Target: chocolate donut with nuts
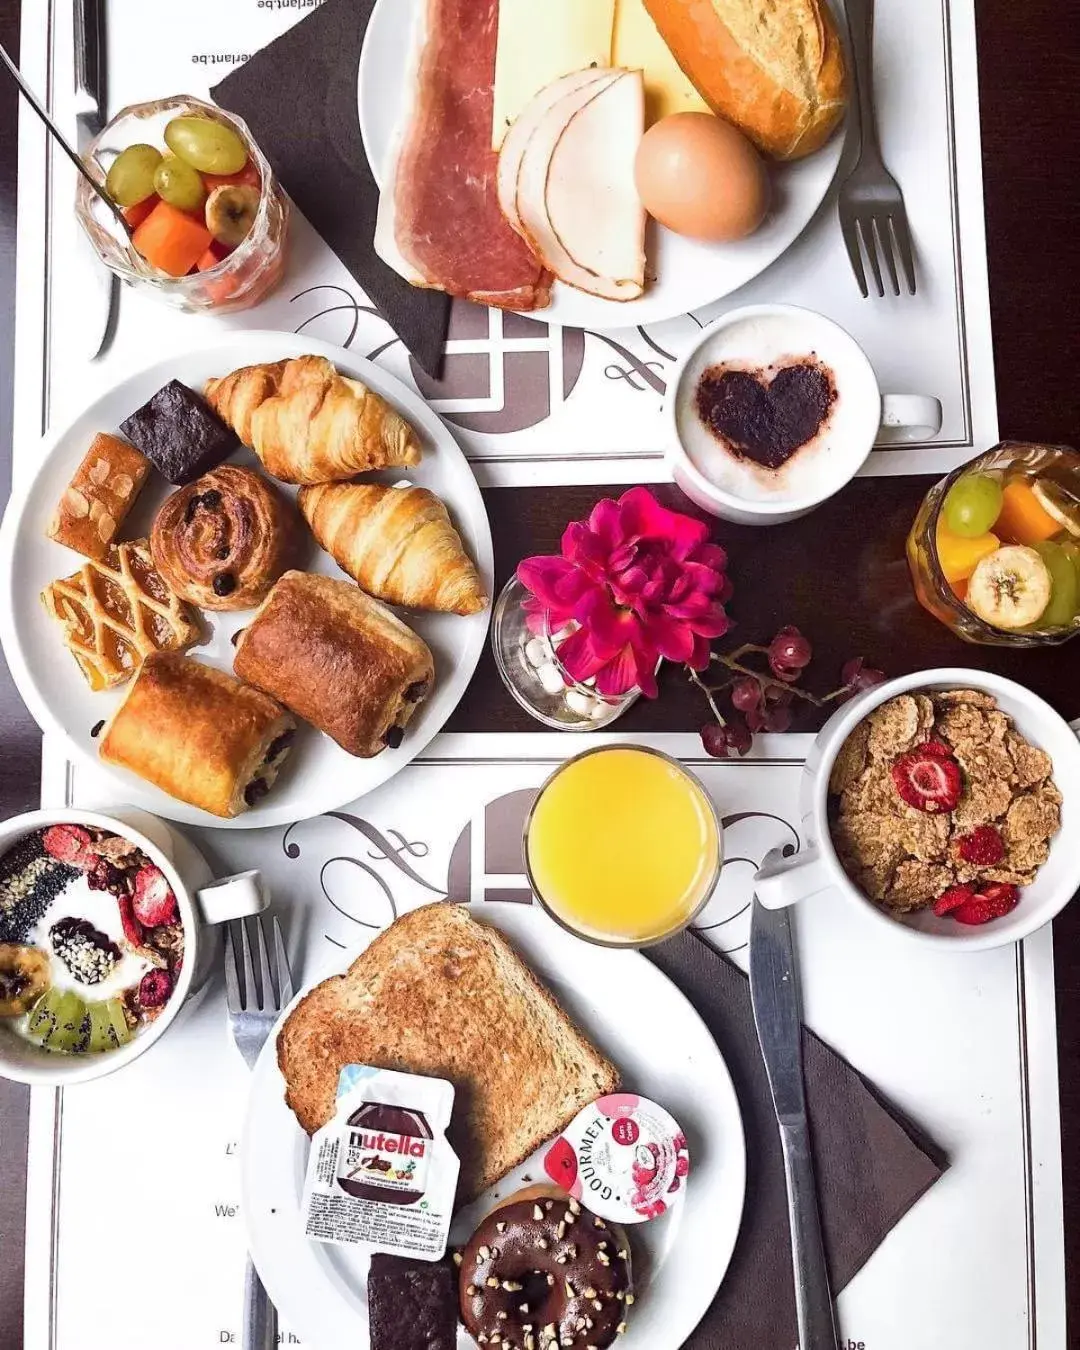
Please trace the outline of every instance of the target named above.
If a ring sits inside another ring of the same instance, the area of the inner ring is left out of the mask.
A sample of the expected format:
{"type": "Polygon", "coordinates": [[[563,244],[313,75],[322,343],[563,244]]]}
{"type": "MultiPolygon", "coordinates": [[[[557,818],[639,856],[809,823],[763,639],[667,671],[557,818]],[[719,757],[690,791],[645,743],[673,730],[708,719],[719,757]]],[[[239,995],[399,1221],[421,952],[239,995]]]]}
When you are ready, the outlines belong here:
{"type": "Polygon", "coordinates": [[[628,1310],[633,1301],[630,1250],[623,1230],[583,1209],[577,1200],[543,1193],[523,1199],[514,1197],[483,1220],[462,1252],[459,1277],[461,1316],[466,1328],[480,1346],[494,1346],[501,1350],[558,1350],[562,1347],[578,1347],[582,1350],[606,1350],[626,1328],[628,1310]]]}

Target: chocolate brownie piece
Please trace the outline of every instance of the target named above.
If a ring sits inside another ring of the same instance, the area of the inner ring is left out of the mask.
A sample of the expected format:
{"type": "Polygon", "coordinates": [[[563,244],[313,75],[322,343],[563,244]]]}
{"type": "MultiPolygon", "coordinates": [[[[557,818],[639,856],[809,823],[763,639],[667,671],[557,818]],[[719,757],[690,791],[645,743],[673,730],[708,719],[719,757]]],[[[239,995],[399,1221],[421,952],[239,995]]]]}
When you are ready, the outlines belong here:
{"type": "Polygon", "coordinates": [[[368,1300],[371,1350],[455,1350],[457,1335],[457,1276],[449,1261],[427,1262],[378,1253],[372,1257],[368,1278],[368,1300]]]}
{"type": "Polygon", "coordinates": [[[172,380],[120,425],[124,435],[153,463],[169,482],[178,485],[187,484],[220,464],[239,445],[235,435],[203,398],[176,380],[172,380]]]}

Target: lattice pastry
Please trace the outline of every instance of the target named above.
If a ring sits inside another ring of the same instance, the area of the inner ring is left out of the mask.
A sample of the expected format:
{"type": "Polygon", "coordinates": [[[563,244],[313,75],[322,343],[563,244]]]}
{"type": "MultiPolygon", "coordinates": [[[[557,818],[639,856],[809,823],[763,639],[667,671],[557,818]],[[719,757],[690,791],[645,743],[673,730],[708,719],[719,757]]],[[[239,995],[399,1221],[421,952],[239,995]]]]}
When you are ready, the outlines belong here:
{"type": "Polygon", "coordinates": [[[154,566],[146,539],[113,546],[103,561],[87,560],[74,575],[52,582],[41,594],[47,612],[63,626],[63,641],[75,657],[92,690],[98,691],[116,686],[129,680],[147,656],[156,651],[180,651],[195,643],[199,635],[192,610],[174,594],[154,566]]]}

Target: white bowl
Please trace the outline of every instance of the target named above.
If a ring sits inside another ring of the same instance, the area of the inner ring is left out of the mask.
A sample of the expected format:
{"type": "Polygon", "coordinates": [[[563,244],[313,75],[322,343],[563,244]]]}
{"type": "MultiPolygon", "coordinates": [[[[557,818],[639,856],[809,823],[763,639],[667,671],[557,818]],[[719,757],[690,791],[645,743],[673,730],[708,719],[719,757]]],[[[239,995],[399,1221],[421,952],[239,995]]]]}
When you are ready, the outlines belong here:
{"type": "Polygon", "coordinates": [[[914,673],[882,684],[852,700],[831,717],[817,737],[805,764],[801,792],[802,834],[808,845],[798,855],[778,861],[758,875],[757,895],[770,908],[789,904],[827,889],[837,889],[861,915],[903,938],[969,952],[1010,945],[1023,939],[1053,919],[1080,890],[1080,852],[1075,843],[1080,834],[1080,741],[1067,723],[1045,701],[1017,683],[984,671],[947,668],[914,673]],[[899,694],[950,689],[973,689],[994,696],[1000,710],[1011,717],[1019,733],[1053,759],[1053,779],[1063,795],[1061,828],[1052,841],[1048,858],[1031,885],[1021,889],[1021,901],[1010,914],[979,927],[965,926],[949,918],[938,918],[930,908],[894,916],[865,896],[845,874],[832,842],[827,817],[828,782],[836,756],[853,728],[875,709],[899,694]]]}

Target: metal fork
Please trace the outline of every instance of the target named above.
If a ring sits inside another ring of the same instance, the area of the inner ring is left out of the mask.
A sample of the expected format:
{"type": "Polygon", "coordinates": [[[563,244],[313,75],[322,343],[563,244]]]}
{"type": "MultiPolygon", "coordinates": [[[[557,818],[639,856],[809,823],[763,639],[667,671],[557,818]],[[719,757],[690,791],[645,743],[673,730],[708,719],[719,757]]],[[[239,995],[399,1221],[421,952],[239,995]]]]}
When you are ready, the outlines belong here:
{"type": "MultiPolygon", "coordinates": [[[[293,998],[292,978],[277,917],[273,919],[274,958],[271,962],[262,915],[229,923],[225,941],[226,1002],[234,1041],[249,1069],[253,1068],[260,1052],[281,1011],[293,998]],[[256,980],[252,956],[252,947],[257,948],[259,974],[256,980]]],[[[242,1350],[273,1350],[277,1342],[277,1316],[249,1256],[245,1276],[242,1350]]]]}
{"type": "Polygon", "coordinates": [[[873,65],[873,32],[874,0],[847,0],[846,8],[852,47],[852,76],[857,96],[860,143],[859,157],[854,168],[839,192],[839,215],[844,242],[863,298],[868,298],[869,291],[860,248],[861,240],[879,297],[885,296],[881,262],[883,257],[894,296],[900,296],[901,287],[897,269],[897,254],[909,294],[916,294],[916,278],[910,231],[901,188],[886,167],[881,154],[874,104],[873,65]]]}

